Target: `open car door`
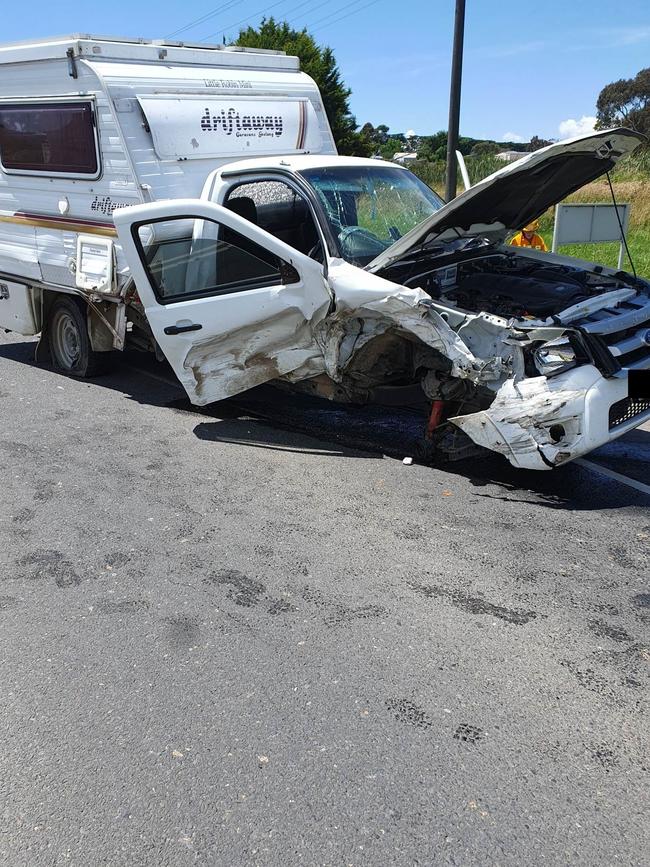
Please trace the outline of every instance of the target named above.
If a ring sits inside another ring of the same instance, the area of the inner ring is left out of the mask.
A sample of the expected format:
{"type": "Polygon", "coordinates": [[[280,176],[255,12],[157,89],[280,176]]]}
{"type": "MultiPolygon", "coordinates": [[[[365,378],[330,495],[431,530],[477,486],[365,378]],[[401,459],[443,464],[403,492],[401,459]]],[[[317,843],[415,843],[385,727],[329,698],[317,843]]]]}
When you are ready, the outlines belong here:
{"type": "Polygon", "coordinates": [[[118,234],[152,333],[192,402],[201,405],[223,399],[304,367],[305,377],[324,371],[324,362],[311,328],[328,313],[332,298],[321,265],[248,221],[221,206],[201,200],[174,200],[119,209],[113,215],[118,234]]]}

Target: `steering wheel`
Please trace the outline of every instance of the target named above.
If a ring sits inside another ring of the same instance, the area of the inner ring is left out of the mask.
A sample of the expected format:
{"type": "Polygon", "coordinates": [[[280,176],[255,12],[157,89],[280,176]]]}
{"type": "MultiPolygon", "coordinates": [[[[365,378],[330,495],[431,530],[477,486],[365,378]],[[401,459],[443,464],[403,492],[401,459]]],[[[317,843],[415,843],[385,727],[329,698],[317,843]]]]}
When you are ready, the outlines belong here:
{"type": "Polygon", "coordinates": [[[360,261],[364,259],[370,260],[384,251],[390,245],[383,241],[369,230],[357,225],[345,227],[340,233],[338,237],[343,257],[351,261],[353,260],[360,261]]]}
{"type": "Polygon", "coordinates": [[[355,235],[360,235],[365,241],[370,240],[380,242],[380,239],[369,230],[357,225],[350,225],[343,228],[339,235],[339,240],[343,245],[350,238],[355,235]]]}

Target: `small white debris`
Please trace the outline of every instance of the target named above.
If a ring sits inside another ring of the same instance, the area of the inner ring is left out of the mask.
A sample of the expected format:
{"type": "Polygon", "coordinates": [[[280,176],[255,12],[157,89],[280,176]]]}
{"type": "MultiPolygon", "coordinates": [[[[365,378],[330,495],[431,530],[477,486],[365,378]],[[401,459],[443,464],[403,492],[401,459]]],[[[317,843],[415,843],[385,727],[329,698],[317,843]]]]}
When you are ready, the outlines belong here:
{"type": "Polygon", "coordinates": [[[404,457],[402,463],[405,465],[409,466],[413,464],[413,458],[411,457],[404,457]]]}

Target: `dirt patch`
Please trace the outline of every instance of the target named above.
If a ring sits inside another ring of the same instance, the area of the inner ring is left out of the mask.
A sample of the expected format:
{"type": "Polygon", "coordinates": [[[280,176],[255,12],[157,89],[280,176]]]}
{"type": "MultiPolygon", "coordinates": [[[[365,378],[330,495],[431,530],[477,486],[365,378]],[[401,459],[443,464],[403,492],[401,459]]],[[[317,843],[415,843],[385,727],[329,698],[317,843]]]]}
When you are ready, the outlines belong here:
{"type": "Polygon", "coordinates": [[[82,579],[76,574],[72,565],[61,552],[54,550],[41,550],[29,554],[17,561],[17,565],[25,570],[20,577],[30,580],[53,580],[59,588],[66,588],[79,585],[82,579]]]}
{"type": "Polygon", "coordinates": [[[146,600],[140,599],[125,600],[117,601],[110,599],[101,599],[95,605],[95,611],[100,614],[109,615],[129,615],[144,611],[149,608],[149,604],[146,600]]]}
{"type": "Polygon", "coordinates": [[[200,620],[194,617],[183,615],[177,615],[164,619],[166,626],[165,633],[165,637],[173,650],[185,650],[191,647],[196,646],[200,643],[200,620]]]}
{"type": "Polygon", "coordinates": [[[228,587],[228,598],[232,599],[237,606],[250,607],[257,605],[267,592],[263,583],[236,570],[222,570],[204,579],[203,583],[207,585],[228,587]]]}
{"type": "Polygon", "coordinates": [[[424,710],[419,706],[410,700],[405,698],[388,699],[385,703],[387,708],[398,722],[408,725],[423,729],[431,728],[432,722],[424,710]]]}
{"type": "Polygon", "coordinates": [[[442,598],[447,600],[460,610],[475,615],[488,615],[503,620],[508,623],[516,625],[524,625],[538,617],[538,612],[520,609],[510,609],[477,596],[473,596],[454,590],[434,585],[428,585],[409,582],[409,586],[418,593],[428,598],[442,598]]]}
{"type": "Polygon", "coordinates": [[[455,730],[453,734],[454,739],[464,743],[473,744],[471,745],[478,743],[483,737],[483,732],[476,726],[465,723],[461,723],[455,730]]]}
{"type": "Polygon", "coordinates": [[[590,630],[600,637],[604,637],[619,642],[632,642],[633,638],[621,627],[598,620],[592,620],[587,623],[590,630]]]}

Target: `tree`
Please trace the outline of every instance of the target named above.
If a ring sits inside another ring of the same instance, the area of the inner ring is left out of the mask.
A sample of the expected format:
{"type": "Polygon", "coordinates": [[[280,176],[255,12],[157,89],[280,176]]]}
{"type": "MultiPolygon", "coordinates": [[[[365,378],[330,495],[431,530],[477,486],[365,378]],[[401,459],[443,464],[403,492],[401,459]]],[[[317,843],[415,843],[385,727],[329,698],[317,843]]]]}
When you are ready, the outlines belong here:
{"type": "Polygon", "coordinates": [[[420,140],[419,146],[417,151],[418,155],[418,159],[423,160],[432,161],[434,158],[434,154],[436,149],[434,136],[423,136],[420,140]]]}
{"type": "Polygon", "coordinates": [[[299,57],[302,70],[313,78],[318,85],[337,148],[342,154],[368,156],[372,150],[367,140],[357,130],[357,123],[349,108],[350,89],[345,86],[331,48],[318,46],[306,29],[299,31],[291,28],[287,22],[276,22],[273,18],[263,19],[258,29],[249,27],[240,31],[239,35],[234,44],[248,47],[280,50],[299,57]]]}
{"type": "Polygon", "coordinates": [[[552,142],[549,140],[542,139],[541,137],[535,135],[531,138],[530,142],[526,145],[526,152],[533,152],[538,150],[551,144],[552,142]]]}
{"type": "Polygon", "coordinates": [[[388,160],[392,160],[395,153],[401,152],[404,150],[406,142],[403,135],[396,135],[388,138],[386,142],[380,147],[380,153],[383,158],[388,160]]]}
{"type": "Polygon", "coordinates": [[[442,130],[430,136],[421,136],[418,148],[418,158],[424,160],[433,161],[441,159],[446,159],[446,152],[447,132],[442,130]]]}
{"type": "Polygon", "coordinates": [[[604,129],[612,126],[621,125],[646,134],[650,134],[650,66],[640,71],[634,78],[618,80],[607,85],[601,90],[597,102],[597,128],[604,129]]]}
{"type": "Polygon", "coordinates": [[[447,130],[440,130],[431,136],[423,136],[421,140],[421,147],[424,149],[428,149],[433,153],[441,147],[446,147],[447,139],[447,130]]]}
{"type": "Polygon", "coordinates": [[[470,155],[474,156],[493,155],[499,152],[499,146],[494,141],[480,141],[471,147],[470,155]]]}
{"type": "Polygon", "coordinates": [[[375,127],[367,121],[360,130],[360,135],[368,144],[369,148],[372,153],[376,153],[381,147],[385,145],[388,140],[389,127],[383,124],[375,127]]]}
{"type": "Polygon", "coordinates": [[[376,127],[375,132],[377,137],[380,144],[385,144],[388,139],[389,128],[386,124],[381,124],[376,127]]]}

